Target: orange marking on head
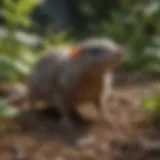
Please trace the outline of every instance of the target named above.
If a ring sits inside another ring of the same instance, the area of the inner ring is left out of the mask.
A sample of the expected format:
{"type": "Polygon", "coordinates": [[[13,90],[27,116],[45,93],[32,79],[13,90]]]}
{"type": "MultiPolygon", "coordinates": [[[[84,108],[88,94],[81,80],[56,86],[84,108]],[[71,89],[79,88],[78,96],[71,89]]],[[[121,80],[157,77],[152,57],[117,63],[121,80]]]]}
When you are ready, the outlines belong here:
{"type": "Polygon", "coordinates": [[[80,50],[78,46],[76,46],[72,48],[71,51],[70,55],[72,58],[76,58],[79,57],[80,53],[80,50]]]}

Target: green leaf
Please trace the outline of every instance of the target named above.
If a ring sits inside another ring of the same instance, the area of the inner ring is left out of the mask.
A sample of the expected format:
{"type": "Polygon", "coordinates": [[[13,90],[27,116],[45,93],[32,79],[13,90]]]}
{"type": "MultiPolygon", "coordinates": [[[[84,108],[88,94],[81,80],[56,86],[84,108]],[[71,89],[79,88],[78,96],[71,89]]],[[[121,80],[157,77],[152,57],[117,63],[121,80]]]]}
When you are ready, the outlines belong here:
{"type": "Polygon", "coordinates": [[[7,119],[12,118],[18,115],[19,111],[18,113],[18,110],[15,109],[8,104],[8,101],[4,100],[0,100],[0,118],[9,118],[7,119]]]}

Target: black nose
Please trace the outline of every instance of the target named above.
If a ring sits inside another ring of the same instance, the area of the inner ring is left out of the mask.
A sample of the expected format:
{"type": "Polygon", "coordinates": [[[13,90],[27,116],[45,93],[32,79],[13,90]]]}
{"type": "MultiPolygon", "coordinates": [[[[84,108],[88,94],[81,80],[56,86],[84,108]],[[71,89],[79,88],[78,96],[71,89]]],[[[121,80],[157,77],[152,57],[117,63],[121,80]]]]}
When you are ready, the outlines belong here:
{"type": "Polygon", "coordinates": [[[115,54],[117,60],[122,60],[124,56],[124,49],[121,47],[117,49],[115,53],[115,54]]]}
{"type": "Polygon", "coordinates": [[[123,57],[124,51],[124,47],[120,46],[119,47],[117,50],[117,54],[121,57],[123,57]]]}

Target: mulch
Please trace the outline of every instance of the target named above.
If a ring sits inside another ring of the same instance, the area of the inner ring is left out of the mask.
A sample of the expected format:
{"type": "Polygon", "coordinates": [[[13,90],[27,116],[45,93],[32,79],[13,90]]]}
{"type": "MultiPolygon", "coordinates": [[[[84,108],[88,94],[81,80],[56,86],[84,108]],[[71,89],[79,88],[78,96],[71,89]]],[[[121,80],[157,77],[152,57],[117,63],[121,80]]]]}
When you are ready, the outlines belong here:
{"type": "Polygon", "coordinates": [[[82,124],[75,120],[75,128],[72,130],[67,130],[66,128],[62,128],[52,115],[52,112],[50,115],[41,111],[28,111],[23,113],[15,120],[15,124],[11,125],[10,128],[0,129],[0,160],[160,160],[160,125],[159,120],[151,121],[149,119],[150,117],[146,111],[142,106],[137,105],[139,100],[145,96],[148,92],[152,92],[154,89],[153,85],[129,85],[116,87],[113,92],[114,94],[107,105],[106,114],[112,117],[112,123],[103,122],[99,117],[94,107],[89,105],[82,108],[80,111],[87,122],[82,124]]]}

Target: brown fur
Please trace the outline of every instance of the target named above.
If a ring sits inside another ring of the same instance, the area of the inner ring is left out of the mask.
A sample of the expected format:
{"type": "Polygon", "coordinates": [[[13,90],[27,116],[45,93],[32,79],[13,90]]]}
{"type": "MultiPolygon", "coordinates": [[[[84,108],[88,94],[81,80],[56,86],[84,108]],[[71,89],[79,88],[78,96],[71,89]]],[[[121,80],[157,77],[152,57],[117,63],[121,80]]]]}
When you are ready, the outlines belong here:
{"type": "Polygon", "coordinates": [[[69,121],[69,110],[75,110],[76,106],[80,105],[84,103],[91,102],[100,101],[101,93],[103,89],[103,80],[106,73],[111,71],[118,65],[122,58],[122,52],[120,47],[114,43],[108,40],[104,39],[90,39],[76,45],[78,47],[78,55],[76,52],[76,57],[72,55],[71,50],[66,51],[67,54],[61,51],[54,52],[46,55],[41,59],[39,60],[29,78],[29,84],[28,86],[29,90],[29,94],[30,104],[34,106],[38,105],[42,107],[45,106],[50,106],[58,108],[62,114],[63,117],[65,117],[65,121],[69,121]],[[67,56],[63,56],[64,53],[67,56]]]}

